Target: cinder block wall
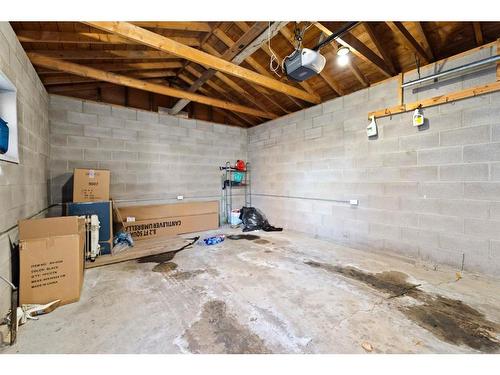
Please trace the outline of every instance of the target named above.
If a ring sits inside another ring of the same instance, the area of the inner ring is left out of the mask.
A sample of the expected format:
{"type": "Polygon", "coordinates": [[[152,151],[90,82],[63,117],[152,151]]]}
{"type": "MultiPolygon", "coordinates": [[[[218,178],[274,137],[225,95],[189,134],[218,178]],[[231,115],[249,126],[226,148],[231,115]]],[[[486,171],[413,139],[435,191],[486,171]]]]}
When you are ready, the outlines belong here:
{"type": "MultiPolygon", "coordinates": [[[[48,96],[35,71],[28,59],[14,32],[8,22],[0,22],[0,69],[17,88],[18,131],[20,163],[16,164],[0,161],[0,234],[17,224],[17,220],[26,218],[47,207],[48,159],[49,153],[48,96]]],[[[18,241],[17,228],[7,233],[0,235],[0,275],[11,279],[11,256],[9,239],[14,242],[18,241]]],[[[0,318],[4,317],[10,307],[10,288],[0,279],[0,318]]],[[[5,334],[3,325],[0,329],[0,342],[5,334]]]]}
{"type": "MultiPolygon", "coordinates": [[[[249,153],[253,168],[253,204],[264,211],[273,225],[285,227],[372,251],[389,251],[460,268],[463,260],[465,269],[500,275],[500,92],[430,108],[423,110],[430,123],[423,130],[412,126],[412,112],[378,119],[379,139],[368,140],[366,133],[368,112],[397,104],[397,79],[392,79],[380,84],[267,123],[249,130],[249,153]],[[360,206],[354,207],[343,201],[358,198],[360,206]]],[[[420,87],[405,89],[405,101],[408,102],[495,81],[495,70],[493,66],[479,72],[420,87]]],[[[421,69],[422,76],[496,54],[495,47],[489,47],[421,69]]],[[[405,76],[405,82],[417,78],[416,71],[405,76]]]]}
{"type": "Polygon", "coordinates": [[[71,200],[71,178],[74,168],[102,168],[111,170],[111,195],[121,205],[175,202],[178,195],[183,195],[186,200],[220,199],[221,172],[217,169],[228,161],[233,163],[238,159],[247,159],[247,138],[246,129],[190,119],[182,119],[168,115],[54,95],[50,95],[50,107],[49,111],[51,156],[50,165],[50,199],[54,203],[71,200]]]}

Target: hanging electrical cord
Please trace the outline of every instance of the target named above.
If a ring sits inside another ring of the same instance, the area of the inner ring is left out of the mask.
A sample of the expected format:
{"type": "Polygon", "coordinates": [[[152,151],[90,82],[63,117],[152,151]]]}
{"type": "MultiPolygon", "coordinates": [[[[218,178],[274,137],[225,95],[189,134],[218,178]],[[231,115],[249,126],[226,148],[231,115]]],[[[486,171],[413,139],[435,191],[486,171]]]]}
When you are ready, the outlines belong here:
{"type": "Polygon", "coordinates": [[[414,54],[414,57],[417,71],[419,80],[421,78],[420,69],[420,60],[418,56],[416,55],[418,54],[414,54]]]}
{"type": "Polygon", "coordinates": [[[268,46],[270,53],[271,53],[269,66],[271,71],[281,78],[280,72],[279,74],[278,72],[280,65],[279,60],[276,54],[272,48],[271,47],[271,22],[269,22],[268,29],[268,46]]]}

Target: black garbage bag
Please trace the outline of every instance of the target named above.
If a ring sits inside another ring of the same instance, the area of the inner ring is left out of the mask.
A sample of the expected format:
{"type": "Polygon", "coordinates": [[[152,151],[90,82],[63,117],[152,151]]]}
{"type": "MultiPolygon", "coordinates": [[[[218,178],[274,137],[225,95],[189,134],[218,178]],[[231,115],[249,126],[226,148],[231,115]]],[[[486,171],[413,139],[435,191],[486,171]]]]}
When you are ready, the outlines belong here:
{"type": "Polygon", "coordinates": [[[282,231],[282,228],[277,228],[269,224],[264,214],[259,210],[254,207],[242,207],[240,211],[240,215],[239,217],[243,224],[243,232],[247,232],[257,230],[263,230],[267,232],[274,231],[282,231]]]}

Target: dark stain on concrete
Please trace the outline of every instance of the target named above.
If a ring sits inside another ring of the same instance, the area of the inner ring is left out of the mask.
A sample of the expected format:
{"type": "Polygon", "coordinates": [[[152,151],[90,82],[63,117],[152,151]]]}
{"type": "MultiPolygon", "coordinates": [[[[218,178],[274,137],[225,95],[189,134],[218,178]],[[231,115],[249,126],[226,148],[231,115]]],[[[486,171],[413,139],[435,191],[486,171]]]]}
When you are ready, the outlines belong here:
{"type": "Polygon", "coordinates": [[[410,283],[406,282],[407,275],[403,273],[395,271],[389,271],[376,274],[371,274],[352,267],[345,267],[337,265],[333,265],[311,261],[306,261],[305,264],[316,268],[320,268],[333,273],[339,274],[348,278],[360,281],[371,286],[380,291],[388,293],[392,295],[400,294],[408,289],[410,294],[413,290],[414,285],[410,283]]]}
{"type": "Polygon", "coordinates": [[[253,241],[254,243],[262,245],[271,243],[270,242],[270,241],[265,239],[261,239],[261,237],[256,235],[248,234],[240,234],[236,235],[228,235],[227,238],[231,240],[244,240],[253,241]]]}
{"type": "Polygon", "coordinates": [[[213,300],[204,304],[202,314],[200,320],[194,323],[185,333],[183,337],[187,341],[189,352],[194,353],[227,354],[258,354],[271,353],[271,351],[260,337],[252,332],[245,326],[239,323],[233,315],[228,312],[225,302],[217,300],[213,300]]]}
{"type": "Polygon", "coordinates": [[[249,234],[239,234],[237,235],[228,235],[227,238],[231,240],[245,240],[254,241],[260,239],[260,236],[249,234]]]}
{"type": "Polygon", "coordinates": [[[196,276],[207,272],[208,271],[204,270],[199,269],[199,270],[176,272],[168,275],[170,277],[177,280],[182,280],[182,281],[190,279],[196,276]]]}
{"type": "Polygon", "coordinates": [[[466,345],[471,348],[485,353],[495,353],[500,351],[500,343],[496,337],[500,331],[500,324],[490,321],[480,312],[459,300],[452,299],[439,295],[429,293],[418,288],[418,285],[407,282],[407,275],[397,271],[388,271],[374,274],[362,271],[353,267],[327,264],[313,261],[305,261],[304,263],[312,267],[322,269],[366,284],[381,292],[389,294],[389,299],[406,295],[422,303],[417,305],[405,305],[398,307],[400,311],[417,324],[432,333],[441,340],[456,345],[466,345]]]}
{"type": "Polygon", "coordinates": [[[256,239],[258,240],[254,240],[254,243],[262,245],[270,243],[269,242],[269,241],[265,239],[256,239]]]}
{"type": "Polygon", "coordinates": [[[152,271],[157,272],[165,273],[169,273],[176,269],[177,268],[177,264],[173,262],[163,262],[165,263],[160,263],[153,267],[152,271]]]}

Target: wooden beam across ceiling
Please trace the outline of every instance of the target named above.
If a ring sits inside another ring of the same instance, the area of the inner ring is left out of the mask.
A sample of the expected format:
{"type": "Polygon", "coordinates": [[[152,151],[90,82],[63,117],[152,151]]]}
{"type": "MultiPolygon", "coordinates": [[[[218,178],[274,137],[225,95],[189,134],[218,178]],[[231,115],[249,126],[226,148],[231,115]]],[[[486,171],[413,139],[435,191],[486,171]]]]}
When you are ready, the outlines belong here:
{"type": "MultiPolygon", "coordinates": [[[[234,112],[235,113],[231,113],[234,116],[245,123],[247,127],[247,125],[248,125],[252,126],[256,124],[254,120],[249,119],[246,115],[234,112]]],[[[178,77],[182,80],[190,85],[194,84],[195,81],[189,77],[185,74],[179,74],[178,77]]],[[[201,89],[200,87],[200,92],[207,96],[213,96],[213,94],[209,90],[202,87],[201,89]]],[[[229,100],[230,98],[222,91],[224,97],[229,100]]],[[[220,94],[221,94],[221,92],[217,90],[213,90],[215,91],[220,94]]],[[[214,107],[214,110],[218,111],[219,109],[214,107]]],[[[230,112],[224,112],[229,115],[230,113],[230,112]]]]}
{"type": "MultiPolygon", "coordinates": [[[[73,76],[66,76],[56,75],[58,76],[48,77],[42,78],[42,82],[45,86],[56,85],[68,84],[79,83],[83,83],[95,81],[95,79],[83,77],[73,76]]],[[[160,70],[158,71],[127,72],[127,76],[134,78],[140,79],[147,78],[157,78],[172,77],[176,75],[175,71],[168,70],[160,70]]]]}
{"type": "Polygon", "coordinates": [[[418,55],[422,59],[424,63],[428,63],[432,61],[432,59],[425,50],[420,44],[411,34],[405,27],[402,22],[396,21],[386,21],[386,23],[393,32],[401,36],[404,43],[409,49],[418,55]]]}
{"type": "Polygon", "coordinates": [[[142,81],[137,79],[76,64],[61,60],[48,57],[34,53],[28,53],[29,58],[34,65],[41,66],[51,69],[64,71],[68,73],[125,86],[173,97],[189,99],[193,101],[212,106],[265,118],[275,118],[276,116],[270,113],[237,104],[192,93],[187,92],[162,85],[142,81]]]}
{"type": "MultiPolygon", "coordinates": [[[[271,78],[275,78],[275,76],[271,73],[269,69],[263,66],[253,57],[250,56],[245,59],[245,62],[251,66],[255,71],[261,74],[271,78]]],[[[232,43],[232,39],[224,33],[215,34],[224,44],[229,45],[232,43]]],[[[300,101],[289,95],[285,95],[289,100],[300,109],[304,109],[304,105],[300,101]]],[[[241,30],[245,32],[249,27],[245,22],[241,21],[235,23],[241,30]]],[[[271,38],[274,37],[279,28],[278,26],[276,29],[272,29],[270,34],[271,38]]],[[[262,86],[257,90],[262,93],[263,92],[269,95],[269,93],[262,86]]],[[[286,22],[284,25],[280,25],[280,27],[286,27],[286,22]]],[[[282,78],[279,79],[282,80],[282,78]]]]}
{"type": "Polygon", "coordinates": [[[125,37],[161,51],[166,52],[214,69],[260,85],[279,92],[285,93],[315,104],[319,104],[321,100],[318,95],[313,95],[297,88],[283,83],[239,66],[196,49],[182,44],[163,36],[154,33],[126,22],[85,22],[91,26],[125,37]]]}
{"type": "MultiPolygon", "coordinates": [[[[182,62],[178,61],[168,61],[166,62],[138,63],[109,63],[91,64],[87,64],[86,66],[97,69],[108,71],[124,71],[147,70],[172,69],[179,68],[183,66],[182,62]]],[[[36,70],[39,75],[51,74],[55,74],[57,73],[61,74],[64,72],[58,72],[50,70],[40,70],[36,70]]]]}
{"type": "Polygon", "coordinates": [[[416,21],[415,24],[416,28],[420,35],[423,42],[423,46],[427,52],[428,55],[431,59],[431,61],[435,61],[435,56],[427,34],[422,23],[423,22],[416,21]]]}
{"type": "Polygon", "coordinates": [[[177,30],[189,31],[206,32],[210,32],[211,30],[209,23],[205,22],[176,22],[178,21],[168,22],[163,21],[161,22],[137,22],[133,21],[131,23],[137,26],[148,28],[166,29],[177,30]]]}
{"type": "MultiPolygon", "coordinates": [[[[388,77],[392,77],[392,73],[391,70],[384,60],[380,57],[364,44],[351,34],[348,32],[341,36],[343,37],[336,38],[336,41],[340,44],[350,49],[350,51],[358,57],[367,62],[374,65],[384,76],[388,77]]],[[[333,32],[317,21],[315,24],[316,27],[328,36],[332,35],[333,32]]]]}
{"type": "MultiPolygon", "coordinates": [[[[248,46],[267,29],[267,22],[256,22],[251,29],[238,39],[233,45],[228,48],[220,58],[228,61],[232,61],[240,54],[246,54],[248,46]]],[[[217,71],[213,69],[209,69],[203,73],[201,77],[194,82],[189,89],[190,92],[195,92],[205,83],[213,77],[214,77],[217,71]]],[[[185,99],[181,99],[174,105],[170,111],[173,116],[178,113],[190,102],[185,99]]]]}
{"type": "MultiPolygon", "coordinates": [[[[45,31],[23,30],[19,30],[16,34],[20,42],[47,43],[76,44],[123,44],[136,45],[137,43],[121,37],[112,34],[104,33],[78,32],[63,32],[45,31]]],[[[180,43],[199,48],[200,42],[198,38],[192,37],[174,36],[176,37],[169,37],[180,43]]]]}
{"type": "Polygon", "coordinates": [[[93,60],[138,59],[159,59],[163,60],[170,59],[178,59],[178,57],[161,51],[143,50],[90,50],[84,49],[70,50],[66,50],[28,50],[25,52],[30,52],[49,57],[67,60],[93,60]]]}
{"type": "Polygon", "coordinates": [[[389,68],[392,75],[395,75],[397,72],[394,65],[391,57],[385,45],[381,41],[374,28],[371,23],[367,22],[363,22],[362,24],[365,30],[385,62],[389,68]]]}
{"type": "MultiPolygon", "coordinates": [[[[237,92],[248,101],[250,100],[262,109],[263,107],[259,100],[246,90],[237,83],[235,81],[235,77],[230,77],[218,71],[215,76],[218,78],[228,86],[237,92]]],[[[255,84],[247,83],[252,87],[261,95],[275,106],[285,113],[289,113],[286,109],[281,106],[278,102],[271,97],[266,89],[262,87],[255,84]]],[[[209,53],[215,56],[220,56],[217,50],[208,44],[204,44],[202,48],[209,53]]],[[[224,42],[228,47],[235,42],[224,33],[220,32],[223,34],[218,33],[219,37],[223,35],[228,38],[224,42]]]]}
{"type": "Polygon", "coordinates": [[[474,30],[475,38],[477,46],[484,44],[484,40],[480,22],[473,22],[473,26],[474,30]]]}

